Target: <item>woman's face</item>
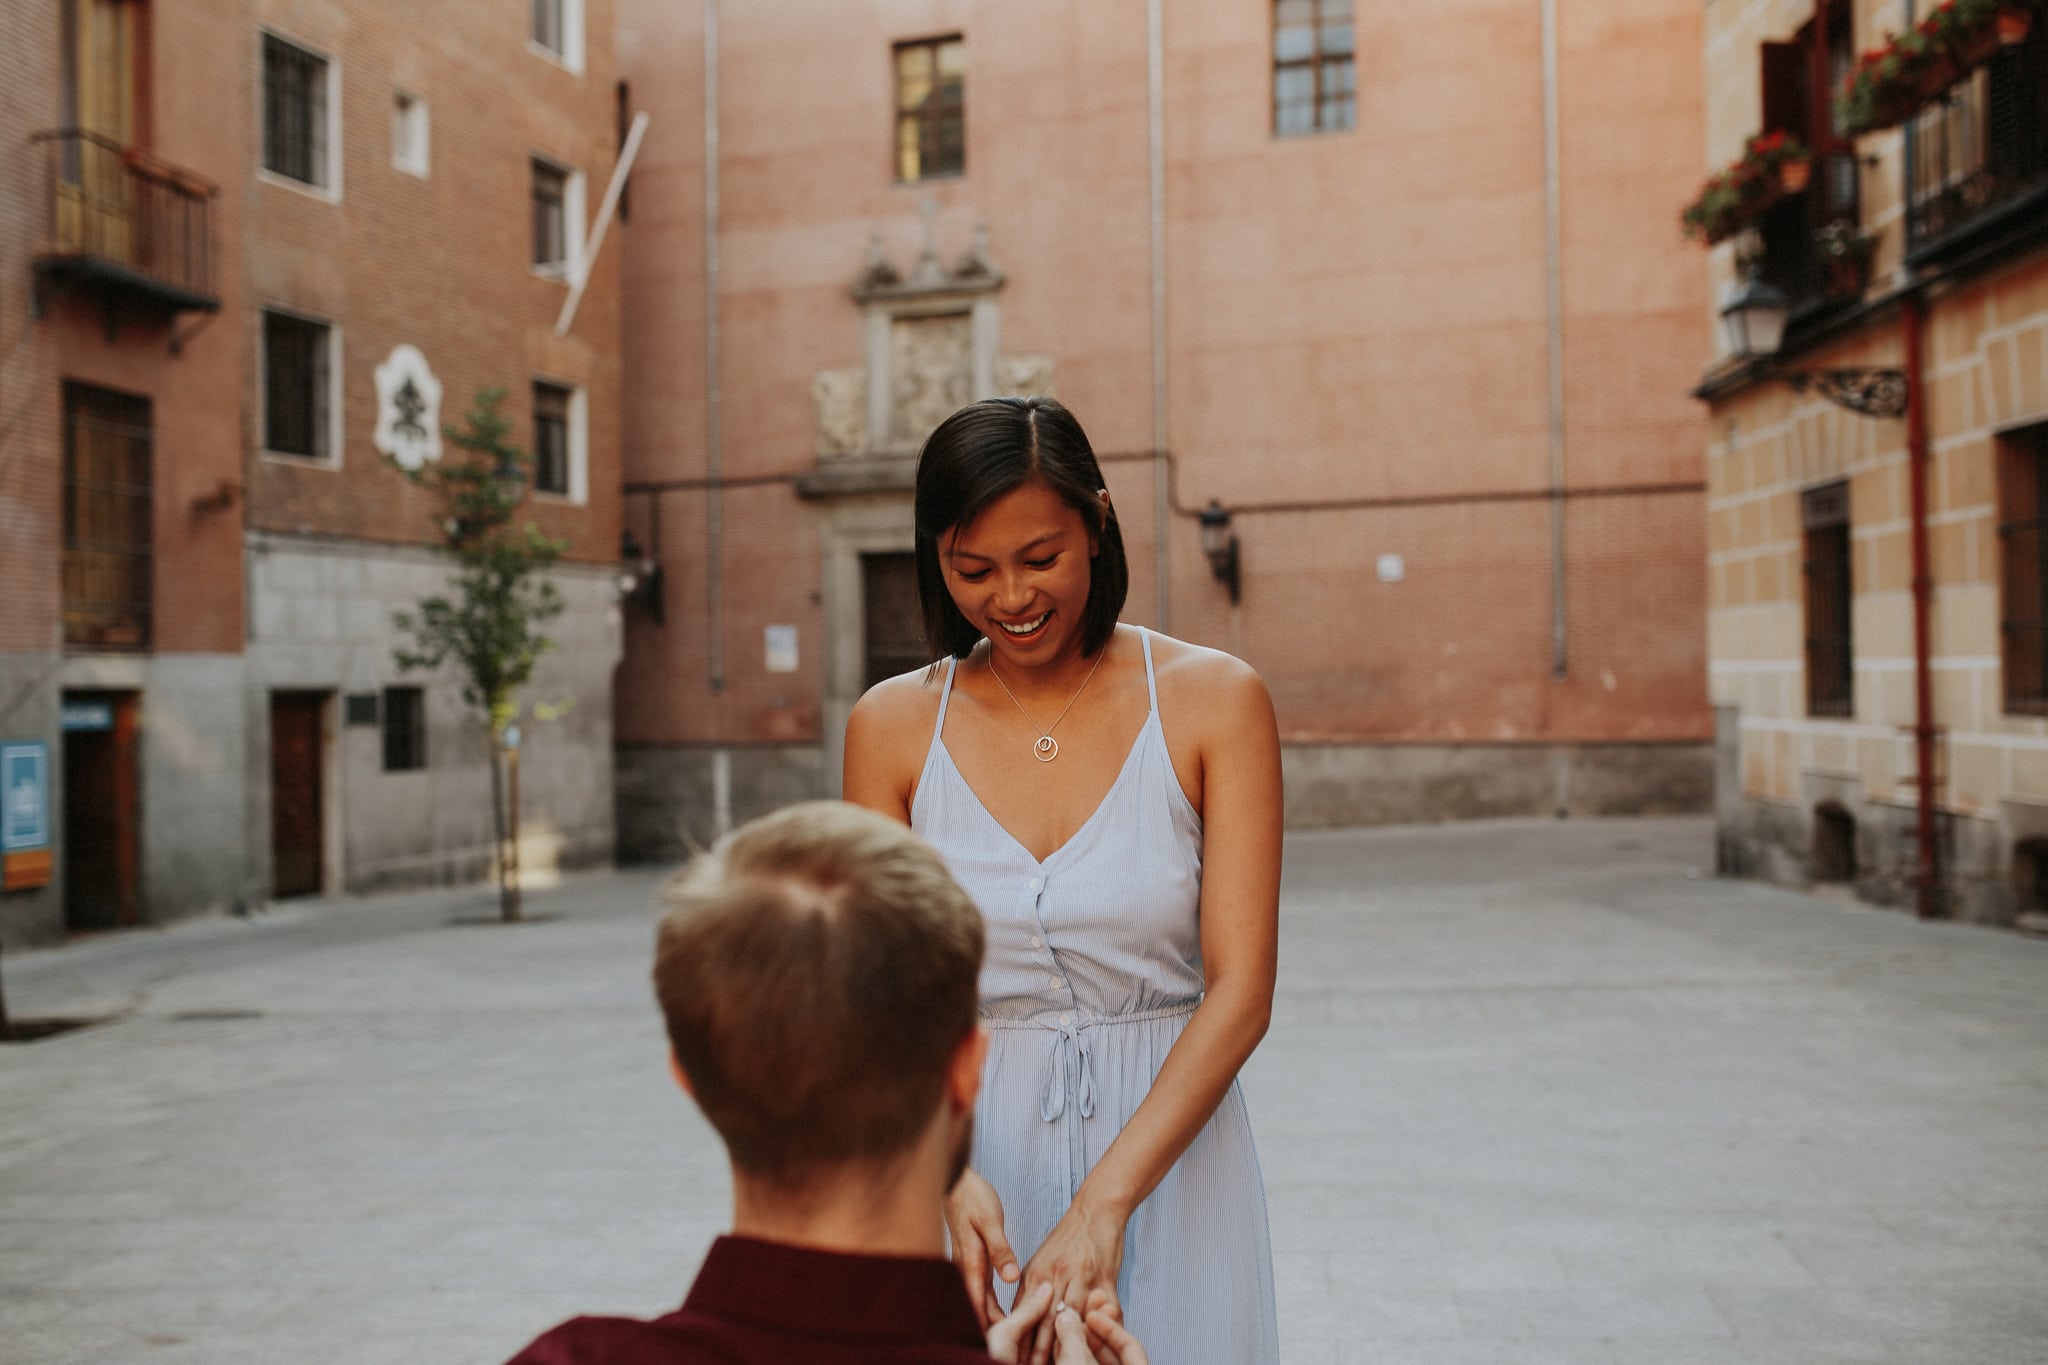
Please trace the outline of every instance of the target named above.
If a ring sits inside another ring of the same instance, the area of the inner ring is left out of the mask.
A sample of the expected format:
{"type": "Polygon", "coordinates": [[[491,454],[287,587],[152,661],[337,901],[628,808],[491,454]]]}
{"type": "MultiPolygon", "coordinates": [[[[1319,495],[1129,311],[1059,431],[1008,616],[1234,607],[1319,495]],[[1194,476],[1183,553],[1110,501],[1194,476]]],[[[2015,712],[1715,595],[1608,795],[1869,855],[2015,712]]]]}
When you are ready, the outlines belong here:
{"type": "Polygon", "coordinates": [[[1039,666],[1079,650],[1097,540],[1080,513],[1044,484],[1030,481],[995,500],[977,518],[939,537],[939,563],[953,601],[967,621],[986,636],[1006,662],[1018,667],[1039,666]]]}

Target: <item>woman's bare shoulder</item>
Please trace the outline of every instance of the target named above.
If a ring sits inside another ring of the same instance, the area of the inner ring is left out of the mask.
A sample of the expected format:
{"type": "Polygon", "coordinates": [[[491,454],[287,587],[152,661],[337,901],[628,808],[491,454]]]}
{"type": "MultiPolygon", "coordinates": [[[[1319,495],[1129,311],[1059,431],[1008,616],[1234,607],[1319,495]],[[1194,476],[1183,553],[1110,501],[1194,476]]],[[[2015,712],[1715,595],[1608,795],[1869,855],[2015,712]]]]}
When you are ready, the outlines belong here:
{"type": "Polygon", "coordinates": [[[895,751],[909,738],[921,734],[928,737],[936,717],[945,678],[944,664],[936,668],[923,667],[886,679],[869,688],[855,704],[849,717],[849,739],[857,729],[861,737],[895,751]]]}
{"type": "Polygon", "coordinates": [[[1248,663],[1226,652],[1151,631],[1154,662],[1162,694],[1162,706],[1176,699],[1196,702],[1206,706],[1229,706],[1251,703],[1270,704],[1267,689],[1261,676],[1248,663]]]}

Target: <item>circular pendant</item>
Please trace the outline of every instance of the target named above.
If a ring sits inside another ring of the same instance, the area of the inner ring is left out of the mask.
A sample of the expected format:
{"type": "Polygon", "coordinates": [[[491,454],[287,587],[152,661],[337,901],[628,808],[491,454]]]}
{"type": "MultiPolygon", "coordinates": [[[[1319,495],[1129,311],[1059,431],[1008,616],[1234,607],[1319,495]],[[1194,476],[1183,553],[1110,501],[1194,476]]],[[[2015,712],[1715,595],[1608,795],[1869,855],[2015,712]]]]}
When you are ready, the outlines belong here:
{"type": "Polygon", "coordinates": [[[1040,762],[1049,762],[1056,758],[1058,753],[1058,743],[1051,735],[1044,735],[1034,744],[1034,754],[1040,762]]]}

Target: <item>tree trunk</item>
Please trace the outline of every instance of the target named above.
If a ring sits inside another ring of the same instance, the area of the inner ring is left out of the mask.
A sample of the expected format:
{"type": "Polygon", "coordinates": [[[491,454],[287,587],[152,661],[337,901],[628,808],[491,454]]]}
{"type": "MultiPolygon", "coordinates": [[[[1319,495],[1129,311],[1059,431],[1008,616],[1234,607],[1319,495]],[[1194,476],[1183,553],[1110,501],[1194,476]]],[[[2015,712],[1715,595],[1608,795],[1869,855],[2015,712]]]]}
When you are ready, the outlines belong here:
{"type": "Polygon", "coordinates": [[[494,848],[494,868],[500,894],[501,918],[508,922],[516,918],[516,909],[511,900],[508,860],[506,854],[506,826],[502,764],[505,752],[501,730],[493,728],[490,740],[491,807],[493,818],[494,848]]]}
{"type": "Polygon", "coordinates": [[[509,823],[507,849],[505,891],[500,900],[505,922],[515,922],[521,919],[521,896],[519,834],[520,824],[519,746],[515,745],[507,748],[509,823]]]}

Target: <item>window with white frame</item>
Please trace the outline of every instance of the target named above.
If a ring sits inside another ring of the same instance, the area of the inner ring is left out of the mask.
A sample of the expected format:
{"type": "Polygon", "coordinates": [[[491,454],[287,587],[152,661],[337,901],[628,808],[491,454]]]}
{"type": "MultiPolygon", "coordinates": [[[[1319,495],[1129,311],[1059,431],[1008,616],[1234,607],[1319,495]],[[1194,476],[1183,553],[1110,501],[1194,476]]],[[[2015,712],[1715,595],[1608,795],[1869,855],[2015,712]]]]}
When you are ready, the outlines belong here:
{"type": "Polygon", "coordinates": [[[328,324],[286,312],[265,310],[262,316],[263,449],[270,454],[327,462],[334,460],[337,447],[334,438],[335,332],[328,324]]]}
{"type": "Polygon", "coordinates": [[[583,208],[583,180],[581,174],[541,157],[531,158],[532,264],[535,269],[551,275],[566,276],[580,255],[583,208]]]}
{"type": "Polygon", "coordinates": [[[424,101],[409,91],[394,91],[392,160],[395,168],[423,178],[429,173],[429,127],[427,106],[424,101]]]}
{"type": "Polygon", "coordinates": [[[530,0],[530,18],[529,39],[533,45],[572,71],[580,73],[583,68],[583,0],[530,0]]]}
{"type": "Polygon", "coordinates": [[[587,420],[583,392],[578,388],[546,380],[535,380],[532,385],[533,450],[533,491],[579,502],[585,500],[587,484],[587,420]]]}
{"type": "Polygon", "coordinates": [[[273,175],[317,189],[332,191],[337,187],[335,121],[338,114],[333,65],[327,58],[267,31],[262,36],[263,116],[262,141],[263,169],[273,175]]]}

